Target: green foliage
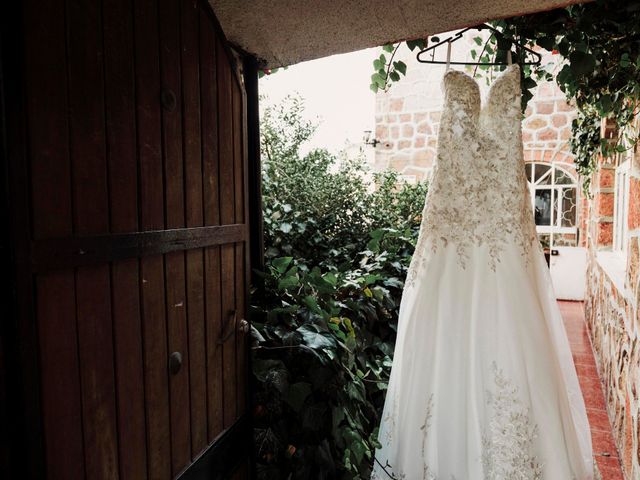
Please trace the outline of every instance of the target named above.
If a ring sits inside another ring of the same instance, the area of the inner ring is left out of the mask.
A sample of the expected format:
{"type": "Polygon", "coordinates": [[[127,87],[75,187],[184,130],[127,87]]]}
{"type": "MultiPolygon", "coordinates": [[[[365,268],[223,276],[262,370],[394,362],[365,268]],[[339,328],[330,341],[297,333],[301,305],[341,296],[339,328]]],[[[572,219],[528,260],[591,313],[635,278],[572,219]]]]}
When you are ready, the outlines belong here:
{"type": "Polygon", "coordinates": [[[576,117],[572,122],[572,136],[570,140],[570,146],[577,158],[584,159],[588,159],[588,161],[582,161],[577,163],[576,168],[577,172],[583,179],[583,189],[585,194],[589,194],[590,179],[592,174],[595,170],[596,164],[593,160],[601,145],[600,126],[600,116],[597,111],[590,109],[579,110],[576,117]]]}
{"type": "MultiPolygon", "coordinates": [[[[402,77],[406,75],[407,65],[402,61],[394,61],[395,56],[402,43],[396,44],[387,44],[382,47],[383,53],[373,61],[374,72],[371,76],[371,81],[370,88],[375,94],[379,91],[387,91],[394,82],[398,82],[402,77]],[[385,53],[392,53],[388,60],[385,53]]],[[[411,40],[406,42],[407,47],[412,51],[416,49],[424,48],[426,41],[421,39],[411,40]]]]}
{"type": "Polygon", "coordinates": [[[425,184],[398,186],[397,175],[391,172],[376,176],[377,188],[372,192],[365,178],[366,171],[362,162],[342,162],[322,149],[302,156],[299,147],[313,132],[314,126],[302,119],[302,102],[295,98],[265,112],[261,126],[263,147],[263,197],[267,262],[260,288],[253,296],[253,331],[254,417],[259,479],[349,479],[368,478],[377,441],[377,431],[391,364],[399,305],[405,276],[417,236],[426,190],[425,184]]]}
{"type": "Polygon", "coordinates": [[[367,246],[371,232],[393,225],[404,230],[416,227],[416,219],[408,217],[414,204],[421,204],[424,200],[424,185],[407,185],[397,190],[397,174],[390,172],[374,176],[379,187],[372,193],[363,160],[341,160],[324,149],[314,150],[301,157],[300,145],[310,138],[316,127],[302,117],[303,104],[298,97],[288,99],[278,106],[267,109],[263,114],[261,128],[263,160],[263,172],[262,176],[265,244],[267,259],[289,255],[305,265],[335,268],[345,263],[350,265],[367,246]]]}
{"type": "MultiPolygon", "coordinates": [[[[564,67],[554,72],[545,65],[523,67],[523,112],[539,81],[555,80],[570,101],[575,101],[580,116],[573,126],[572,150],[576,157],[577,168],[587,185],[589,176],[593,171],[596,152],[609,156],[635,146],[640,134],[631,124],[639,112],[640,86],[640,0],[596,0],[596,1],[540,13],[491,22],[502,33],[493,35],[486,40],[481,37],[474,38],[475,44],[483,49],[479,52],[474,49],[470,55],[482,62],[505,61],[508,49],[516,49],[514,61],[522,60],[526,54],[513,46],[517,41],[531,48],[538,47],[559,53],[564,67]],[[622,134],[612,142],[599,136],[600,125],[596,118],[613,119],[622,134]]],[[[480,71],[490,72],[492,67],[481,66],[480,71]]],[[[390,78],[385,85],[386,90],[395,80],[390,78]]]]}
{"type": "Polygon", "coordinates": [[[595,154],[600,153],[606,157],[633,147],[638,139],[638,132],[633,131],[632,123],[637,113],[640,94],[640,0],[600,0],[594,2],[524,17],[517,17],[505,23],[505,28],[510,32],[516,33],[530,44],[557,51],[566,64],[555,74],[555,80],[570,100],[575,101],[579,114],[577,120],[573,123],[571,145],[576,158],[577,168],[588,186],[589,176],[594,170],[595,154]],[[600,138],[600,117],[614,120],[621,132],[620,137],[614,140],[600,138]]]}

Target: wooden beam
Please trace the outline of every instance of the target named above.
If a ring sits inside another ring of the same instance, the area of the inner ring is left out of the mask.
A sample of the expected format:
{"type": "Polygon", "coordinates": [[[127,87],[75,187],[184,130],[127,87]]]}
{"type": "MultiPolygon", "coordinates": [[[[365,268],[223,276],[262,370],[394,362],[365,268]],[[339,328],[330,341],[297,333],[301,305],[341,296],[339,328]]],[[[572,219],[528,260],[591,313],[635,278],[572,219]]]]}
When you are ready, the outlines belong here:
{"type": "Polygon", "coordinates": [[[127,259],[213,246],[246,241],[248,234],[246,224],[230,224],[230,225],[198,227],[178,229],[77,237],[34,240],[31,247],[31,271],[35,273],[52,270],[67,269],[127,259]]]}

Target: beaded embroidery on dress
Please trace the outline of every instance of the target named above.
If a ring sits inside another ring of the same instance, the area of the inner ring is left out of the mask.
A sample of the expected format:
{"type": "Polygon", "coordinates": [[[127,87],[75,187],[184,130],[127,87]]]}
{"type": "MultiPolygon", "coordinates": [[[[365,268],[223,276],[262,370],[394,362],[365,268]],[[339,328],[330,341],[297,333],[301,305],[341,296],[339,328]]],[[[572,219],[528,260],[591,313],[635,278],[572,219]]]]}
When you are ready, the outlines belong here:
{"type": "Polygon", "coordinates": [[[552,288],[549,273],[537,239],[524,168],[521,137],[520,74],[518,65],[511,65],[491,85],[486,104],[481,108],[480,90],[474,79],[461,72],[448,71],[441,82],[446,97],[438,137],[437,161],[424,208],[421,229],[401,301],[393,365],[379,432],[380,447],[376,452],[372,480],[406,479],[415,480],[590,480],[594,479],[590,429],[566,334],[552,288]]]}

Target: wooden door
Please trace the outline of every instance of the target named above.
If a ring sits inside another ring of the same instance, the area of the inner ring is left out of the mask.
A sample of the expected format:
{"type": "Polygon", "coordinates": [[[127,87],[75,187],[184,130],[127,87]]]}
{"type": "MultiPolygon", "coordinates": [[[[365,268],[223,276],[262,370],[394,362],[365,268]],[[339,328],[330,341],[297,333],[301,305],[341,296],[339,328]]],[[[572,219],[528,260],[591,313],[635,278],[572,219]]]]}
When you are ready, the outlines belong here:
{"type": "MultiPolygon", "coordinates": [[[[3,21],[3,65],[13,66],[4,87],[6,98],[8,203],[15,283],[15,320],[5,329],[16,375],[16,396],[24,406],[24,424],[14,425],[28,453],[20,471],[21,478],[71,479],[146,479],[246,477],[246,470],[231,471],[248,458],[246,309],[249,274],[248,177],[245,91],[239,65],[227,43],[206,0],[26,0],[13,8],[15,26],[3,21]]],[[[0,347],[0,361],[10,354],[0,347]]]]}

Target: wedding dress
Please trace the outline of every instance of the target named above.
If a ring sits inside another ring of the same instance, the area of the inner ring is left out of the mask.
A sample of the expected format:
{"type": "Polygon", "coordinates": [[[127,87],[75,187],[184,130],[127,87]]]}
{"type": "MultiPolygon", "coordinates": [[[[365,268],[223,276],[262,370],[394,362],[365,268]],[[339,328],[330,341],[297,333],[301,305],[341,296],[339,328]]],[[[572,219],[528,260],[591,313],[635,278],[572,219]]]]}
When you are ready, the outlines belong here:
{"type": "Polygon", "coordinates": [[[521,136],[520,75],[518,64],[510,65],[490,88],[486,105],[481,109],[478,83],[463,72],[449,70],[443,78],[445,101],[439,132],[437,161],[427,196],[418,242],[412,259],[400,307],[397,341],[379,435],[381,446],[377,451],[371,480],[403,479],[412,480],[589,480],[594,479],[590,429],[567,337],[551,285],[550,275],[538,241],[525,176],[521,136]]]}

